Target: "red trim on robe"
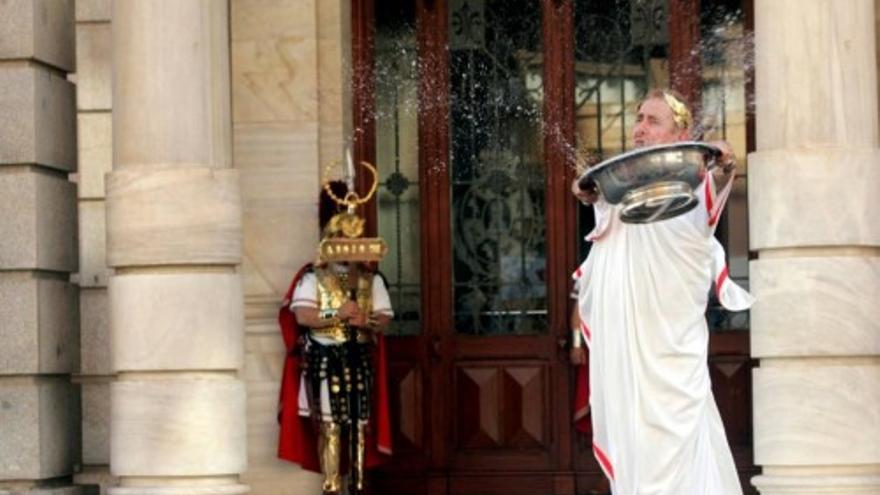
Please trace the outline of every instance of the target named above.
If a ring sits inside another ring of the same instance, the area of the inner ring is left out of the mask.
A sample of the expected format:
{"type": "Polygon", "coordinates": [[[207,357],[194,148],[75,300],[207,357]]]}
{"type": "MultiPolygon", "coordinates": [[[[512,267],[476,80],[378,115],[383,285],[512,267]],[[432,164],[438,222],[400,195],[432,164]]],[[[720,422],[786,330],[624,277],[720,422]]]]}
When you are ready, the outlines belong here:
{"type": "Polygon", "coordinates": [[[711,177],[708,173],[704,180],[704,190],[705,202],[707,213],[710,217],[710,225],[712,224],[711,220],[712,212],[714,204],[714,199],[712,193],[711,181],[711,177]]]}
{"type": "Polygon", "coordinates": [[[723,285],[728,278],[729,274],[729,270],[726,264],[716,279],[715,284],[716,294],[720,302],[721,299],[722,289],[723,285]]]}
{"type": "MultiPolygon", "coordinates": [[[[312,418],[299,416],[298,408],[301,356],[296,348],[300,332],[294,314],[288,306],[296,286],[303,275],[311,268],[310,264],[301,268],[294,277],[284,298],[279,313],[278,319],[286,350],[286,354],[279,396],[279,405],[278,420],[280,425],[278,457],[301,465],[304,469],[321,472],[317,450],[317,433],[312,418]]],[[[366,467],[372,467],[388,460],[391,453],[391,435],[384,334],[378,333],[374,360],[374,389],[373,406],[367,439],[366,467]]]]}
{"type": "Polygon", "coordinates": [[[583,365],[577,366],[575,372],[576,372],[574,405],[574,416],[575,430],[583,434],[588,435],[592,433],[592,427],[590,413],[589,398],[590,394],[589,383],[589,361],[583,365]]]}
{"type": "Polygon", "coordinates": [[[606,454],[601,450],[596,443],[593,443],[593,450],[595,455],[607,477],[611,480],[615,480],[614,470],[612,465],[606,454]]]}

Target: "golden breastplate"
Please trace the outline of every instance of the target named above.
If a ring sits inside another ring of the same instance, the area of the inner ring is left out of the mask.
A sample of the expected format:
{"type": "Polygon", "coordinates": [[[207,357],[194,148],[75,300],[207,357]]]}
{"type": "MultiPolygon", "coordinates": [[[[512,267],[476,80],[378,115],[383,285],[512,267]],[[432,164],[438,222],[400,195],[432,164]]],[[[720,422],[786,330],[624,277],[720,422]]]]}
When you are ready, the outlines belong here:
{"type": "MultiPolygon", "coordinates": [[[[318,291],[318,306],[320,318],[331,318],[336,315],[338,308],[351,299],[352,291],[354,291],[355,299],[360,309],[368,314],[372,313],[372,273],[352,273],[335,271],[328,267],[315,268],[318,291]],[[350,277],[354,277],[357,279],[352,281],[350,277]]],[[[346,341],[346,327],[343,323],[336,326],[312,330],[313,334],[341,342],[346,341]]]]}

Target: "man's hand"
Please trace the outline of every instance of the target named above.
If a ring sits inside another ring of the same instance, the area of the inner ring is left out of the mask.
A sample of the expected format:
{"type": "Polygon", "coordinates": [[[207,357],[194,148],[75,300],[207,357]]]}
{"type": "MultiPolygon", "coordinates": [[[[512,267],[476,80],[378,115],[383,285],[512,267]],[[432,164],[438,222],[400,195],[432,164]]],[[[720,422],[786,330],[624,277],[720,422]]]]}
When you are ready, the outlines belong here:
{"type": "Polygon", "coordinates": [[[574,179],[571,185],[572,193],[583,203],[588,204],[592,204],[598,201],[599,195],[598,189],[594,183],[591,183],[587,189],[581,189],[578,184],[578,179],[574,179]]]}
{"type": "Polygon", "coordinates": [[[352,318],[348,320],[348,325],[359,328],[366,328],[368,323],[368,317],[366,313],[361,311],[358,311],[357,315],[353,316],[352,318]]]}
{"type": "Polygon", "coordinates": [[[736,161],[734,152],[731,145],[727,142],[722,140],[708,142],[707,144],[716,147],[721,151],[721,155],[715,159],[718,165],[713,171],[713,173],[717,185],[721,185],[726,184],[729,179],[735,174],[736,166],[736,161]]]}
{"type": "Polygon", "coordinates": [[[346,301],[337,311],[336,316],[341,320],[347,322],[355,318],[359,317],[362,312],[356,302],[352,301],[346,301]]]}
{"type": "Polygon", "coordinates": [[[570,356],[571,364],[576,366],[585,365],[586,363],[586,350],[582,347],[572,347],[570,350],[570,356]]]}

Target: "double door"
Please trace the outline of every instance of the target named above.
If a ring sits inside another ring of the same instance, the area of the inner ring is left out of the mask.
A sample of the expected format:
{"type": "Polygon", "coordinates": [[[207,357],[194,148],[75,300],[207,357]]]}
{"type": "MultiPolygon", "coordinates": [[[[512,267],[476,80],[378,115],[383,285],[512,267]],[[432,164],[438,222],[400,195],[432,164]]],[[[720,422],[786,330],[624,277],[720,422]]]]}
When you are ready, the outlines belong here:
{"type": "MultiPolygon", "coordinates": [[[[382,264],[397,316],[388,338],[394,444],[394,460],[373,475],[376,494],[549,494],[600,493],[602,473],[592,456],[589,439],[574,432],[572,421],[574,369],[568,361],[571,273],[590,246],[577,242],[592,221],[589,209],[579,210],[568,189],[579,163],[624,150],[635,104],[646,87],[664,82],[697,96],[703,83],[700,74],[662,81],[675,65],[690,62],[695,33],[674,20],[699,11],[699,2],[688,0],[661,2],[602,0],[451,0],[385,1],[352,1],[355,157],[378,164],[381,182],[376,199],[367,206],[368,229],[385,237],[392,251],[382,264]],[[681,30],[658,29],[654,17],[681,30]]],[[[730,331],[713,335],[712,371],[719,403],[745,477],[751,468],[747,332],[730,331]]]]}

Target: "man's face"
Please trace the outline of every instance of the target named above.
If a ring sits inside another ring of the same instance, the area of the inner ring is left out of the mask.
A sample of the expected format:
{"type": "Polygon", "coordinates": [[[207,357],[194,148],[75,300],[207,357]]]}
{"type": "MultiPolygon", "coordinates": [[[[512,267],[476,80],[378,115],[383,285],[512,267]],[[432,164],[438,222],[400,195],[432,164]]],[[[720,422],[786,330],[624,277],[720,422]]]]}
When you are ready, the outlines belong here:
{"type": "Polygon", "coordinates": [[[688,136],[687,130],[678,128],[675,123],[672,110],[662,98],[652,98],[643,102],[637,113],[636,125],[633,130],[633,140],[636,147],[670,143],[687,140],[688,136]]]}

